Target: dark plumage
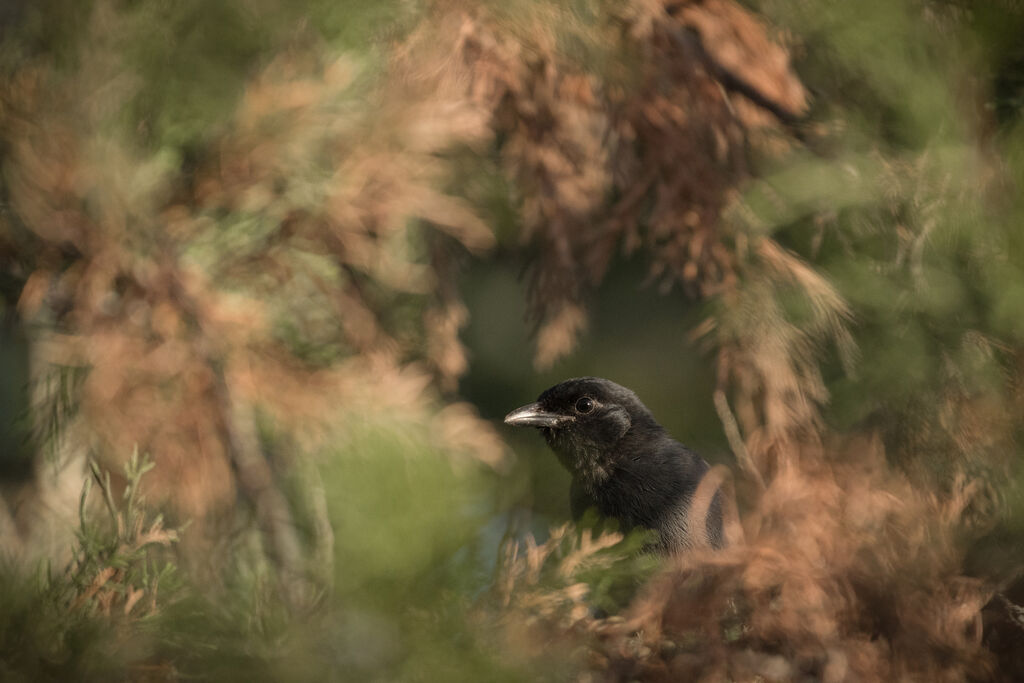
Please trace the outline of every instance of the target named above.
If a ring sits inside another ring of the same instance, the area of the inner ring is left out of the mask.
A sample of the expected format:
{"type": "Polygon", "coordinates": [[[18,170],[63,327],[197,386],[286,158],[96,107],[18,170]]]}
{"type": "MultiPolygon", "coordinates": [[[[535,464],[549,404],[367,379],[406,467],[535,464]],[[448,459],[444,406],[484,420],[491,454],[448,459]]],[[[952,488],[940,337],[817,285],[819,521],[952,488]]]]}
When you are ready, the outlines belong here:
{"type": "MultiPolygon", "coordinates": [[[[539,427],[549,445],[572,475],[571,501],[572,513],[576,520],[588,507],[595,506],[601,514],[618,519],[624,528],[641,527],[659,531],[659,548],[668,553],[694,545],[704,530],[691,529],[688,517],[689,508],[697,487],[709,466],[698,454],[672,439],[634,392],[606,379],[594,377],[584,377],[565,381],[544,391],[537,401],[509,413],[504,420],[508,425],[539,427]]],[[[717,492],[708,508],[705,521],[707,540],[715,547],[721,547],[723,540],[721,504],[717,492]]]]}

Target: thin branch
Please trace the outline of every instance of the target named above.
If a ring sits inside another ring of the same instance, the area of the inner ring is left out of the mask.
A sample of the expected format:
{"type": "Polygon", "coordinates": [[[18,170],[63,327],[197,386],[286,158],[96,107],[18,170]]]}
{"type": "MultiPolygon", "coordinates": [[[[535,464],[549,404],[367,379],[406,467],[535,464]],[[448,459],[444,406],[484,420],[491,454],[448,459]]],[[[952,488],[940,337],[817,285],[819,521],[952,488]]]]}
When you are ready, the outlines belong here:
{"type": "Polygon", "coordinates": [[[240,489],[255,508],[261,529],[269,545],[271,558],[278,568],[282,591],[290,608],[294,610],[307,603],[311,591],[303,564],[303,552],[289,502],[276,484],[274,474],[262,450],[252,406],[238,399],[225,373],[223,359],[205,333],[197,305],[177,278],[177,268],[171,271],[174,293],[179,305],[194,329],[196,344],[204,363],[213,375],[215,396],[223,430],[223,438],[234,468],[240,489]]]}
{"type": "Polygon", "coordinates": [[[240,487],[255,508],[260,525],[269,543],[272,558],[278,566],[282,588],[288,604],[293,610],[306,603],[309,592],[302,561],[303,553],[289,503],[277,485],[271,468],[261,448],[252,407],[237,399],[218,364],[210,363],[215,373],[215,390],[224,428],[226,442],[240,487]]]}
{"type": "MultiPolygon", "coordinates": [[[[789,109],[771,98],[714,58],[704,45],[700,35],[695,29],[688,27],[669,31],[672,40],[685,51],[696,55],[704,64],[710,73],[725,89],[739,93],[755,104],[769,112],[795,136],[801,140],[803,136],[798,126],[807,119],[800,114],[789,109]]],[[[672,12],[671,8],[667,8],[671,17],[672,12]]]]}
{"type": "Polygon", "coordinates": [[[740,466],[751,478],[755,480],[761,489],[765,489],[765,483],[745,445],[736,419],[730,408],[725,392],[721,389],[715,389],[713,399],[717,413],[722,424],[731,448],[740,466]]]}

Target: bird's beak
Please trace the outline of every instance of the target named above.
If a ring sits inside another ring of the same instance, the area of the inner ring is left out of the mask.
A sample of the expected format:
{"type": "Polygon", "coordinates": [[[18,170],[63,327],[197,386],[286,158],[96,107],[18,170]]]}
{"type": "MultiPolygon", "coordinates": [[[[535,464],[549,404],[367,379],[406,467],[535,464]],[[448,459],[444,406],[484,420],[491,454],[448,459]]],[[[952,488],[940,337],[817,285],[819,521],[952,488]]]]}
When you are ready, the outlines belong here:
{"type": "Polygon", "coordinates": [[[569,421],[574,421],[573,417],[545,411],[538,403],[532,403],[521,407],[509,413],[504,419],[505,424],[516,426],[527,426],[552,428],[569,421]]]}

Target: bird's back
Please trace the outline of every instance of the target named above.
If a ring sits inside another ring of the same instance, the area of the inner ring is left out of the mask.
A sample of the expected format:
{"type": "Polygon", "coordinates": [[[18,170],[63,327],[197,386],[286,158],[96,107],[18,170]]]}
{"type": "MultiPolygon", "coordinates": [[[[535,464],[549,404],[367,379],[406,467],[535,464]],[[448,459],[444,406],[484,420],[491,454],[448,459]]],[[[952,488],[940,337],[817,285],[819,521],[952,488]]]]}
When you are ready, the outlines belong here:
{"type": "Polygon", "coordinates": [[[697,488],[710,467],[698,454],[673,439],[658,427],[625,437],[620,444],[616,471],[591,493],[600,513],[619,519],[625,527],[639,526],[659,530],[661,545],[667,550],[695,546],[703,535],[713,547],[721,547],[723,539],[720,493],[716,493],[707,508],[704,530],[692,529],[690,510],[697,488]]]}

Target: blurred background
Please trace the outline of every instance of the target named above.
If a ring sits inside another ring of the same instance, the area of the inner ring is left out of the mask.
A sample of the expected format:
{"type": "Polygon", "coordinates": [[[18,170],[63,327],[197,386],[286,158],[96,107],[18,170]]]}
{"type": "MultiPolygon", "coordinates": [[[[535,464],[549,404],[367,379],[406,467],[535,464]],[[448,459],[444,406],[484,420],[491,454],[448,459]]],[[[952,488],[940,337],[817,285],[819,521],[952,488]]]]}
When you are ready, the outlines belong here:
{"type": "Polygon", "coordinates": [[[1024,6],[1012,0],[572,1],[6,0],[0,15],[0,680],[393,680],[1012,681],[1024,678],[1024,497],[1019,420],[1024,404],[1024,6]],[[733,545],[665,561],[640,552],[644,538],[569,523],[568,476],[535,433],[504,428],[500,418],[563,378],[602,375],[634,389],[671,433],[720,468],[733,545]]]}

